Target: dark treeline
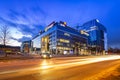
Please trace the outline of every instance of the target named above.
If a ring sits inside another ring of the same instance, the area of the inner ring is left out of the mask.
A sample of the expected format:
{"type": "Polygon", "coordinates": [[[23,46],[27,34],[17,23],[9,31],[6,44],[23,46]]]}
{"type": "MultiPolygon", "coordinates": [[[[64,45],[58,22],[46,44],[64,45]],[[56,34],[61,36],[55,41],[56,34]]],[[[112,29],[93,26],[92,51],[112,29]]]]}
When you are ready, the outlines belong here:
{"type": "Polygon", "coordinates": [[[111,48],[111,46],[108,50],[109,53],[116,53],[120,54],[120,48],[111,48]]]}

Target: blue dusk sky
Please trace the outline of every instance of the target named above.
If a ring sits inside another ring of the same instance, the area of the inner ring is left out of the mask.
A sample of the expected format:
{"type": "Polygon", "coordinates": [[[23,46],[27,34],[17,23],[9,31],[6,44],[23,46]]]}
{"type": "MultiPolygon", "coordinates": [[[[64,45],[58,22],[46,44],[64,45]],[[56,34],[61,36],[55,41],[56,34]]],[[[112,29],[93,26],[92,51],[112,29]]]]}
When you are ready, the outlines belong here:
{"type": "Polygon", "coordinates": [[[0,0],[0,26],[5,25],[9,26],[11,30],[11,34],[12,38],[9,42],[10,45],[16,46],[20,46],[21,42],[22,41],[31,39],[34,36],[41,30],[43,30],[45,27],[46,26],[53,21],[66,21],[69,26],[73,27],[77,25],[81,25],[86,22],[93,19],[99,19],[100,23],[101,23],[107,28],[108,36],[108,45],[113,47],[117,47],[120,48],[120,6],[120,0],[0,0]]]}

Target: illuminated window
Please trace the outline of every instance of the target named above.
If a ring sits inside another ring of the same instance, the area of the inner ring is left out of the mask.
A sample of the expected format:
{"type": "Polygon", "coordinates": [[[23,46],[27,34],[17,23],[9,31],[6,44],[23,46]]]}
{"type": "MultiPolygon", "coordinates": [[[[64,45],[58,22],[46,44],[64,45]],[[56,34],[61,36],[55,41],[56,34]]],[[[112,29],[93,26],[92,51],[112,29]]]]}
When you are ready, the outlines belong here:
{"type": "Polygon", "coordinates": [[[57,44],[60,45],[60,43],[57,44]]]}
{"type": "Polygon", "coordinates": [[[82,30],[81,29],[80,33],[85,35],[88,36],[90,35],[86,32],[82,30]]]}
{"type": "Polygon", "coordinates": [[[69,40],[62,39],[59,40],[60,42],[69,43],[69,40]]]}
{"type": "Polygon", "coordinates": [[[70,34],[66,33],[63,34],[66,36],[70,36],[70,34]]]}
{"type": "Polygon", "coordinates": [[[57,47],[57,49],[63,49],[63,47],[57,47]]]}

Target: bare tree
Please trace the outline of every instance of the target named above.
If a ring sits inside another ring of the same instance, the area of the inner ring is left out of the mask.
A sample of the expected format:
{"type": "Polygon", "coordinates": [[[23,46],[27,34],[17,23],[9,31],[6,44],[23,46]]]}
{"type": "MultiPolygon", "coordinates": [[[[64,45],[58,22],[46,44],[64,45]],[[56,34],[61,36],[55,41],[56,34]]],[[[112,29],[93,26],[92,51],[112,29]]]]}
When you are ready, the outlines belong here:
{"type": "Polygon", "coordinates": [[[10,28],[9,27],[5,25],[6,26],[0,26],[0,40],[1,44],[5,45],[4,46],[9,42],[10,36],[10,28]]]}
{"type": "MultiPolygon", "coordinates": [[[[2,45],[3,43],[4,47],[5,48],[7,43],[9,42],[10,38],[10,28],[9,27],[5,25],[6,26],[0,26],[0,41],[2,45]]],[[[3,52],[5,53],[5,57],[7,57],[7,52],[3,52]]]]}

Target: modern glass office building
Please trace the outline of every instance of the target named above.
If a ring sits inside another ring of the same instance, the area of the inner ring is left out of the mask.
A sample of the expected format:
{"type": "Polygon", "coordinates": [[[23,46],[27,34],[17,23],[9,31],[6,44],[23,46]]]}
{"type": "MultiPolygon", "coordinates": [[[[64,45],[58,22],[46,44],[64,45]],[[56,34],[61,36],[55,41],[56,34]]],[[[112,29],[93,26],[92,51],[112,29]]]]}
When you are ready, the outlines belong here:
{"type": "Polygon", "coordinates": [[[79,30],[87,32],[89,34],[88,41],[88,48],[91,52],[93,54],[104,54],[105,52],[106,50],[107,52],[107,31],[105,27],[100,23],[98,19],[94,19],[94,20],[89,21],[85,23],[81,26],[80,25],[79,30]]]}
{"type": "Polygon", "coordinates": [[[38,35],[32,39],[32,43],[33,47],[31,48],[33,48],[31,52],[33,53],[37,53],[35,52],[40,53],[49,52],[53,54],[77,54],[75,55],[82,54],[88,54],[87,47],[88,41],[88,37],[85,35],[80,33],[79,31],[72,28],[68,26],[67,26],[66,22],[65,22],[59,21],[61,22],[53,22],[46,27],[44,31],[39,33],[39,35],[38,35]]]}
{"type": "MultiPolygon", "coordinates": [[[[63,21],[57,22],[54,21],[46,27],[45,30],[41,31],[40,32],[40,33],[31,40],[31,43],[29,43],[31,47],[29,47],[30,49],[29,53],[38,54],[45,53],[43,52],[48,52],[54,54],[77,54],[75,55],[83,54],[88,55],[93,54],[97,55],[98,54],[104,54],[107,49],[107,31],[105,27],[96,19],[89,21],[85,23],[81,26],[78,26],[78,29],[74,29],[68,26],[67,26],[66,22],[61,22],[63,21]]],[[[24,49],[24,46],[22,45],[23,50],[26,52],[24,49]]],[[[26,42],[23,42],[23,44],[26,44],[26,42]]]]}

